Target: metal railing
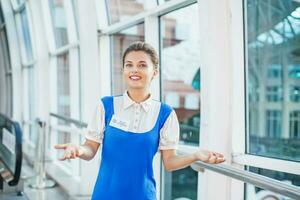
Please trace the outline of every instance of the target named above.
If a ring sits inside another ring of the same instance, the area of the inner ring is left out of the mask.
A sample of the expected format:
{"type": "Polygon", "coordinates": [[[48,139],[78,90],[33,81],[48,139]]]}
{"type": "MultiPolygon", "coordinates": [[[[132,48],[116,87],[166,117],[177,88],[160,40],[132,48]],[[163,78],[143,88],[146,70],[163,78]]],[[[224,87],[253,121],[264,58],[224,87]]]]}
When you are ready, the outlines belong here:
{"type": "Polygon", "coordinates": [[[267,190],[295,199],[300,199],[300,187],[299,187],[282,182],[277,180],[244,170],[238,169],[229,165],[223,164],[219,164],[215,165],[213,164],[209,164],[199,161],[197,161],[191,165],[192,169],[199,172],[203,172],[205,169],[210,170],[215,172],[241,181],[245,183],[251,184],[261,188],[267,190]]]}
{"type": "Polygon", "coordinates": [[[50,116],[65,121],[67,123],[74,124],[76,127],[81,128],[85,128],[87,127],[87,123],[77,120],[67,117],[59,115],[54,113],[50,113],[50,116]]]}

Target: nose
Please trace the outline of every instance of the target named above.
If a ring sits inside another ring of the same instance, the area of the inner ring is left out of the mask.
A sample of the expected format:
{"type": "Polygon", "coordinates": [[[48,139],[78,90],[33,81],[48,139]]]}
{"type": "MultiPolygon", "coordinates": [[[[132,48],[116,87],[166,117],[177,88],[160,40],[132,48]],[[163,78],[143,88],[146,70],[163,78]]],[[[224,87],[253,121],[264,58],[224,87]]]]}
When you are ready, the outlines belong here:
{"type": "Polygon", "coordinates": [[[136,73],[138,72],[138,67],[137,66],[133,66],[131,69],[131,72],[136,73]]]}

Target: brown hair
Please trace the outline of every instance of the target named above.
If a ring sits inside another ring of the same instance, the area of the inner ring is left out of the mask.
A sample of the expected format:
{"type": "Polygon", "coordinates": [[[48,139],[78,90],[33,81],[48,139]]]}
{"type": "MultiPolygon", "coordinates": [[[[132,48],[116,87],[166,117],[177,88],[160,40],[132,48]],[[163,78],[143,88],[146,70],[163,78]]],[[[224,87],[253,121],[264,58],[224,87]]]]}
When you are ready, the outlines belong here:
{"type": "Polygon", "coordinates": [[[158,67],[159,62],[159,58],[157,53],[153,47],[149,44],[141,41],[137,41],[137,42],[132,43],[125,51],[123,54],[122,63],[124,68],[124,63],[126,55],[129,53],[133,51],[142,51],[149,55],[153,64],[155,69],[159,68],[158,67]]]}

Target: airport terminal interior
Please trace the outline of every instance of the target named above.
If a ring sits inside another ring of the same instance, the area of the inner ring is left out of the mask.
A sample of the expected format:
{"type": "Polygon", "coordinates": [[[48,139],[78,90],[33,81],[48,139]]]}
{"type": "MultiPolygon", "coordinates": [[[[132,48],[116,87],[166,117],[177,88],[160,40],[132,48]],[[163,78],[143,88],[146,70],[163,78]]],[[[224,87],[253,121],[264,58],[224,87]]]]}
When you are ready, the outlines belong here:
{"type": "Polygon", "coordinates": [[[213,150],[224,154],[226,161],[219,164],[209,164],[197,161],[185,168],[169,172],[164,167],[160,150],[156,154],[153,161],[157,200],[300,200],[300,0],[0,0],[0,200],[87,200],[91,197],[101,162],[101,147],[93,160],[72,159],[64,161],[57,160],[65,153],[54,148],[55,144],[70,143],[78,145],[84,143],[88,125],[101,97],[123,94],[126,89],[122,75],[122,55],[126,48],[135,41],[143,41],[152,45],[159,54],[159,74],[151,83],[152,98],[170,105],[178,117],[180,130],[177,154],[186,155],[201,149],[213,150]]]}

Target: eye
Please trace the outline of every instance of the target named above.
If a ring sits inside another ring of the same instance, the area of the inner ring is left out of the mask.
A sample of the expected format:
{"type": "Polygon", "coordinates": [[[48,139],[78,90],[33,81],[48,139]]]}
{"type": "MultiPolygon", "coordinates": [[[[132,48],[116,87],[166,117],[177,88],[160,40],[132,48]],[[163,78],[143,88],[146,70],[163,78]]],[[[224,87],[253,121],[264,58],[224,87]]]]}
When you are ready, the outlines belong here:
{"type": "Polygon", "coordinates": [[[140,64],[141,69],[142,68],[146,68],[148,66],[145,64],[140,64]]]}
{"type": "Polygon", "coordinates": [[[128,68],[132,67],[132,64],[125,64],[125,67],[128,68]]]}

